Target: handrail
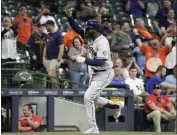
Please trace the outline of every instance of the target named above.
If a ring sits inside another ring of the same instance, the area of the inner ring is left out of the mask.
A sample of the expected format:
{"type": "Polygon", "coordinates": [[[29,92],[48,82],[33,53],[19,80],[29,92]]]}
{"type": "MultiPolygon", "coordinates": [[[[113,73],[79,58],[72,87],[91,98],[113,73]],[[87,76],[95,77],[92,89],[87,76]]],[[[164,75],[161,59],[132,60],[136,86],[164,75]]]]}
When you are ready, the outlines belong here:
{"type": "Polygon", "coordinates": [[[20,71],[22,69],[18,68],[1,68],[2,71],[20,71]]]}
{"type": "MultiPolygon", "coordinates": [[[[47,74],[39,72],[40,71],[25,70],[28,72],[32,74],[39,75],[44,76],[42,77],[47,77],[58,80],[59,81],[67,81],[68,83],[80,85],[85,86],[86,88],[90,86],[87,84],[80,83],[76,82],[73,82],[72,80],[55,77],[49,76],[47,74]]],[[[111,88],[125,88],[126,90],[130,90],[129,85],[125,84],[113,85],[111,84],[106,87],[106,88],[111,90],[111,88]]],[[[6,62],[1,65],[5,66],[3,65],[16,64],[29,64],[26,62],[18,62],[20,63],[16,62],[6,62]]],[[[17,69],[13,68],[2,68],[2,70],[6,70],[6,71],[10,70],[13,71],[13,69],[17,70],[16,71],[20,70],[19,71],[22,69],[18,68],[17,69]]],[[[34,76],[32,77],[41,81],[45,81],[40,77],[34,76]]],[[[64,84],[59,82],[55,82],[59,85],[64,86],[64,84]]],[[[50,80],[44,80],[47,82],[52,83],[52,81],[50,80]]],[[[122,92],[125,93],[127,92],[122,92]]]]}
{"type": "Polygon", "coordinates": [[[21,64],[25,64],[29,65],[29,63],[24,61],[25,62],[5,62],[1,64],[1,67],[8,65],[19,64],[17,65],[21,64]]]}
{"type": "MultiPolygon", "coordinates": [[[[84,86],[88,86],[88,85],[80,83],[74,82],[68,79],[65,79],[61,78],[63,79],[56,77],[48,76],[48,75],[37,71],[36,73],[36,71],[26,70],[30,73],[41,75],[45,77],[48,77],[53,79],[57,79],[59,81],[66,81],[70,83],[76,84],[84,86]]],[[[36,78],[42,81],[43,81],[41,78],[35,77],[36,78]]],[[[61,83],[56,83],[59,84],[61,83]]]]}

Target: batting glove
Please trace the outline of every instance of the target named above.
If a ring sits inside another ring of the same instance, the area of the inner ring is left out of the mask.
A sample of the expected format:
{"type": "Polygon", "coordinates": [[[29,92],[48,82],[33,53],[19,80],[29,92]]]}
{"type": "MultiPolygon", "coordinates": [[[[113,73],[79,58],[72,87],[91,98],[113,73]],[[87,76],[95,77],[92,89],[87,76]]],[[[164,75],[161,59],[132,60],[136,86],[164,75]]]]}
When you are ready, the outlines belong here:
{"type": "Polygon", "coordinates": [[[80,63],[84,63],[86,58],[85,58],[81,56],[77,56],[76,59],[77,62],[80,63]]]}

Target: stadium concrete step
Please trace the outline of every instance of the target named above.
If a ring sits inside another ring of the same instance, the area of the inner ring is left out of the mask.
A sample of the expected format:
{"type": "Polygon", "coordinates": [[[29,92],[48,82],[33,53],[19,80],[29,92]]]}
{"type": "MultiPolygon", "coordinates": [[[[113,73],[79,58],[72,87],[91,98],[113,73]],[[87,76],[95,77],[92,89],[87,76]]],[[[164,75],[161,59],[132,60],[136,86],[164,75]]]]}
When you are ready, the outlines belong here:
{"type": "MultiPolygon", "coordinates": [[[[60,98],[55,98],[55,102],[54,119],[55,117],[54,123],[56,124],[54,124],[56,128],[54,129],[59,130],[64,130],[64,129],[69,131],[78,129],[80,131],[84,131],[88,129],[88,126],[86,116],[86,112],[85,108],[83,104],[77,103],[70,101],[65,100],[60,98]]],[[[42,121],[42,126],[45,127],[46,123],[46,118],[47,114],[46,109],[46,98],[44,97],[21,97],[20,99],[19,112],[21,117],[23,114],[23,106],[26,104],[32,104],[33,106],[34,112],[42,116],[43,122],[42,121]]]]}

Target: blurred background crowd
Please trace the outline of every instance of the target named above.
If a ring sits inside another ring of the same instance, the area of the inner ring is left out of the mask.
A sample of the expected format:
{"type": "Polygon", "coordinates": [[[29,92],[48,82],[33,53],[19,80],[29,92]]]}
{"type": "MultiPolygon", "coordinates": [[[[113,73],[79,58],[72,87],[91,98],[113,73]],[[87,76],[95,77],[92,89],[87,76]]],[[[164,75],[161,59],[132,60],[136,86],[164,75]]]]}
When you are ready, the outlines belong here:
{"type": "MultiPolygon", "coordinates": [[[[30,70],[49,74],[47,76],[57,77],[61,74],[67,73],[67,78],[65,78],[81,84],[88,84],[89,77],[88,68],[86,64],[80,64],[75,61],[75,56],[86,51],[89,46],[87,40],[85,40],[73,30],[68,21],[69,17],[65,12],[65,7],[67,6],[73,9],[72,17],[80,27],[85,28],[85,22],[90,19],[98,19],[101,25],[101,32],[109,41],[112,54],[112,58],[115,74],[112,84],[128,84],[131,90],[133,90],[134,94],[135,103],[140,104],[145,104],[144,95],[152,94],[154,89],[159,85],[164,94],[168,96],[174,105],[176,100],[176,82],[177,76],[176,51],[177,13],[177,0],[62,0],[40,1],[37,2],[32,0],[2,0],[1,14],[2,28],[1,36],[2,56],[1,58],[2,64],[6,62],[18,62],[20,54],[25,50],[28,51],[30,60],[30,70]]],[[[60,86],[57,79],[51,78],[52,84],[51,88],[59,88],[60,86]]],[[[77,84],[74,84],[70,86],[74,89],[84,88],[85,86],[77,84]]]]}

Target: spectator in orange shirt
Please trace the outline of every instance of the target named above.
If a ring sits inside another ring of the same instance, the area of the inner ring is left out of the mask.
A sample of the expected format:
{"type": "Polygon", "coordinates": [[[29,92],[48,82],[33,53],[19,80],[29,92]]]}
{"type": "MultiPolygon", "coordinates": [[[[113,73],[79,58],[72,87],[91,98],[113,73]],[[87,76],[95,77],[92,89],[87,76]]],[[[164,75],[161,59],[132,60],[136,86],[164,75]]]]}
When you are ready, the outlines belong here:
{"type": "Polygon", "coordinates": [[[67,32],[64,37],[64,44],[67,48],[69,52],[69,50],[72,46],[73,48],[73,41],[74,37],[77,37],[75,36],[79,37],[82,42],[81,43],[82,46],[84,43],[84,42],[80,35],[79,35],[75,32],[73,30],[69,25],[67,31],[67,32]]]}
{"type": "Polygon", "coordinates": [[[144,53],[146,61],[145,75],[148,79],[154,75],[159,65],[163,65],[163,66],[165,65],[165,61],[168,54],[170,53],[171,47],[168,46],[160,47],[160,40],[159,38],[155,36],[151,39],[150,44],[152,45],[149,45],[143,44],[139,38],[139,34],[137,30],[134,29],[134,33],[137,33],[135,34],[136,36],[136,41],[137,41],[140,48],[140,51],[144,53]]]}
{"type": "Polygon", "coordinates": [[[29,104],[25,104],[23,110],[24,116],[22,116],[19,118],[18,127],[20,132],[39,132],[39,130],[42,120],[41,116],[37,115],[33,115],[33,109],[31,105],[29,104]]]}
{"type": "Polygon", "coordinates": [[[154,87],[153,93],[146,98],[145,105],[145,111],[147,114],[147,118],[149,121],[153,121],[153,122],[156,132],[161,132],[161,119],[170,120],[175,120],[176,116],[176,113],[175,108],[170,101],[170,100],[167,96],[163,95],[161,95],[161,90],[160,85],[155,84],[154,87]]]}
{"type": "Polygon", "coordinates": [[[26,45],[32,33],[34,27],[33,22],[31,18],[27,16],[27,6],[25,5],[21,5],[20,8],[19,14],[15,19],[13,23],[13,25],[18,31],[17,47],[18,50],[23,50],[25,49],[25,45],[26,45]]]}

